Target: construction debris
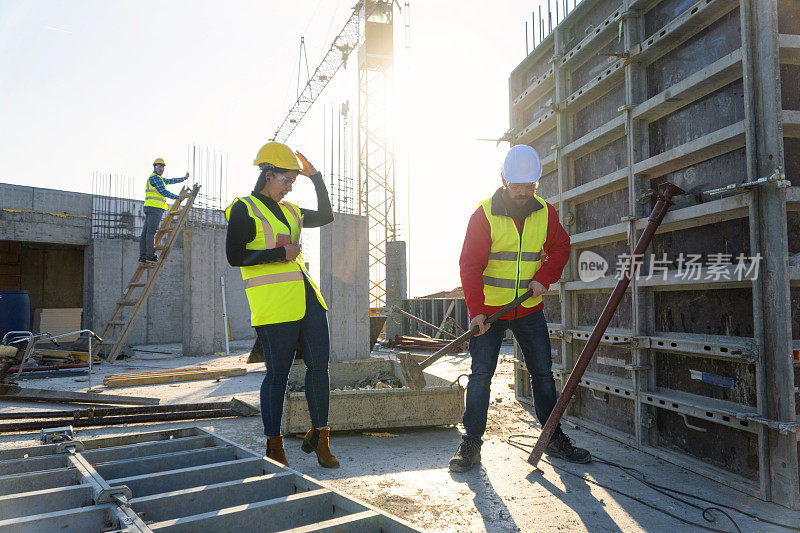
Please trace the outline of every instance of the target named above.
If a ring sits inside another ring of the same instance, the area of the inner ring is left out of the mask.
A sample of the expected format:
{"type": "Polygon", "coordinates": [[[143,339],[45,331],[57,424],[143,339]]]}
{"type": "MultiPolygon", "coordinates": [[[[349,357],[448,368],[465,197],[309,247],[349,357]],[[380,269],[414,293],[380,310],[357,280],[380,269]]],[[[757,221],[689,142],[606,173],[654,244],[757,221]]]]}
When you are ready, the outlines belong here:
{"type": "MultiPolygon", "coordinates": [[[[336,387],[332,386],[330,390],[337,391],[362,390],[389,389],[398,389],[404,386],[401,380],[393,374],[387,371],[381,371],[357,381],[350,385],[336,387]]],[[[305,388],[303,381],[289,381],[288,388],[288,392],[303,392],[305,388]]]]}
{"type": "Polygon", "coordinates": [[[133,373],[115,374],[106,376],[103,381],[104,385],[111,388],[154,384],[170,383],[208,379],[218,379],[245,375],[247,371],[243,368],[214,369],[210,371],[204,367],[194,367],[196,368],[176,369],[133,373]]]}
{"type": "MultiPolygon", "coordinates": [[[[381,344],[385,347],[407,350],[413,349],[418,350],[438,350],[448,345],[453,339],[434,339],[422,337],[416,337],[401,335],[397,335],[392,339],[388,339],[381,344]]],[[[467,342],[459,345],[456,351],[465,351],[469,348],[467,342]]]]}
{"type": "Polygon", "coordinates": [[[0,420],[12,420],[12,422],[0,424],[0,432],[26,431],[67,426],[79,427],[120,425],[130,423],[159,422],[167,421],[235,417],[242,416],[246,417],[258,415],[260,411],[255,407],[234,398],[229,402],[211,402],[191,404],[177,404],[141,407],[99,408],[12,413],[0,413],[0,420]]]}

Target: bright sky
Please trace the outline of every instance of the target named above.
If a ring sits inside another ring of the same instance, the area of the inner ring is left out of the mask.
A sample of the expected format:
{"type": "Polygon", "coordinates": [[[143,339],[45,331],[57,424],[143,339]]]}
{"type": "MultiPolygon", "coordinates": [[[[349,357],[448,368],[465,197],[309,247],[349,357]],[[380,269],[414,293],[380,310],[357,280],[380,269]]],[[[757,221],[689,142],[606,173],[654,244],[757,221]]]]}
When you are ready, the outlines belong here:
{"type": "MultiPolygon", "coordinates": [[[[154,157],[165,157],[167,178],[185,174],[187,145],[195,143],[226,151],[229,159],[229,189],[233,195],[248,195],[257,176],[252,161],[258,148],[270,139],[296,98],[300,35],[304,36],[312,73],[351,13],[353,0],[163,0],[71,0],[3,0],[0,4],[0,182],[90,192],[92,171],[113,172],[142,178],[142,191],[154,157]]],[[[403,16],[395,10],[396,112],[408,121],[408,134],[397,138],[397,195],[399,231],[410,245],[411,297],[460,286],[458,259],[467,221],[479,201],[491,195],[500,182],[498,169],[508,145],[475,140],[502,135],[508,128],[508,75],[525,56],[525,26],[537,1],[411,0],[410,62],[405,70],[403,16]]],[[[323,113],[349,98],[352,111],[358,109],[354,80],[357,69],[354,57],[334,80],[287,142],[302,152],[321,170],[323,163],[323,113]]],[[[307,183],[296,188],[288,200],[314,209],[313,189],[307,183]]]]}

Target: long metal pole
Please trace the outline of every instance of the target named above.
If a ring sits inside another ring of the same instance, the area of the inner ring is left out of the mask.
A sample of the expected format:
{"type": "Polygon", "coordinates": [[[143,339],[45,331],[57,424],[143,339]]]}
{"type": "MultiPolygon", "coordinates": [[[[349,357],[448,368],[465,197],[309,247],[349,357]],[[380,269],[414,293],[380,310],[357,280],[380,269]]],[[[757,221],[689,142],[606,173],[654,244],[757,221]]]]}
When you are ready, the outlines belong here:
{"type": "Polygon", "coordinates": [[[601,315],[579,357],[547,421],[544,426],[535,446],[528,459],[528,463],[536,467],[555,430],[565,411],[567,406],[577,387],[629,284],[633,276],[637,258],[642,256],[649,245],[656,230],[662,221],[672,203],[671,197],[685,193],[682,189],[671,183],[664,183],[659,188],[658,199],[649,219],[649,223],[643,232],[634,250],[632,257],[610,297],[601,315]]]}
{"type": "Polygon", "coordinates": [[[225,286],[224,277],[220,277],[221,285],[222,304],[223,312],[224,331],[226,352],[226,356],[230,355],[229,339],[230,335],[228,328],[228,320],[226,302],[225,286]]]}

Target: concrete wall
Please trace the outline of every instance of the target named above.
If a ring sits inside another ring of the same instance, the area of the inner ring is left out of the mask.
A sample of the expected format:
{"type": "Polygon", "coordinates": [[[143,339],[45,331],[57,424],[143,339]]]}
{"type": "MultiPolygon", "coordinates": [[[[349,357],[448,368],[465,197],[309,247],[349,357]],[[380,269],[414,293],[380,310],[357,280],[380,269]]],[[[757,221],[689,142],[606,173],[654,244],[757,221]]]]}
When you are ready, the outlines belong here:
{"type": "Polygon", "coordinates": [[[369,283],[368,260],[368,217],[348,214],[336,213],[334,222],[320,229],[320,287],[329,309],[328,315],[331,343],[331,362],[336,362],[367,358],[370,352],[369,339],[369,283]]]}
{"type": "Polygon", "coordinates": [[[20,186],[0,183],[0,240],[30,242],[87,245],[91,237],[91,196],[86,194],[20,186]]]}
{"type": "Polygon", "coordinates": [[[220,277],[224,275],[226,284],[226,301],[233,337],[237,339],[254,337],[254,332],[250,325],[250,316],[242,279],[238,268],[230,267],[227,262],[225,251],[225,229],[192,226],[185,229],[183,235],[183,254],[184,294],[182,338],[184,355],[202,355],[212,351],[224,351],[225,338],[220,277]]]}
{"type": "MultiPolygon", "coordinates": [[[[138,265],[139,246],[135,228],[119,239],[92,239],[92,195],[6,184],[0,184],[0,241],[21,242],[27,251],[22,268],[23,287],[30,291],[33,307],[84,307],[84,326],[100,333],[138,265]]],[[[224,330],[220,276],[225,276],[228,309],[233,339],[255,338],[249,323],[249,310],[239,269],[228,266],[225,254],[225,229],[187,226],[173,248],[150,296],[127,341],[130,345],[184,342],[186,355],[200,355],[224,349],[224,330]]]]}

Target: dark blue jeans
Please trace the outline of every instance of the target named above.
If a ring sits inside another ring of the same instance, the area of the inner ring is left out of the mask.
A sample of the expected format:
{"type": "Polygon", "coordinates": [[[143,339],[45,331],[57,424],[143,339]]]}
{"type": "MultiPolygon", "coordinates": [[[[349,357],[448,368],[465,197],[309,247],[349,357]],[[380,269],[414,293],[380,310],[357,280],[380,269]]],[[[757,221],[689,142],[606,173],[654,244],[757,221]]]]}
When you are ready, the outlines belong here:
{"type": "Polygon", "coordinates": [[[313,290],[306,283],[306,315],[301,319],[296,321],[258,326],[255,328],[261,342],[265,357],[266,373],[260,389],[261,411],[265,435],[271,437],[281,435],[280,426],[289,373],[299,343],[306,368],[305,381],[305,393],[312,425],[316,428],[326,427],[328,422],[329,398],[329,334],[326,310],[321,306],[313,290]]]}
{"type": "Polygon", "coordinates": [[[155,207],[147,206],[143,208],[145,219],[142,232],[140,238],[140,257],[149,257],[154,255],[154,238],[159,226],[165,210],[155,207]]]}
{"type": "MultiPolygon", "coordinates": [[[[471,369],[466,392],[466,406],[462,421],[466,431],[463,439],[471,441],[480,446],[487,423],[487,414],[490,397],[490,386],[498,361],[500,348],[507,329],[511,330],[522,351],[527,369],[530,375],[536,416],[540,424],[544,425],[557,401],[556,389],[551,366],[551,346],[544,312],[540,310],[529,315],[512,320],[497,320],[484,335],[471,337],[469,344],[469,348],[472,359],[471,369]]],[[[556,432],[561,430],[559,425],[556,432]]]]}

